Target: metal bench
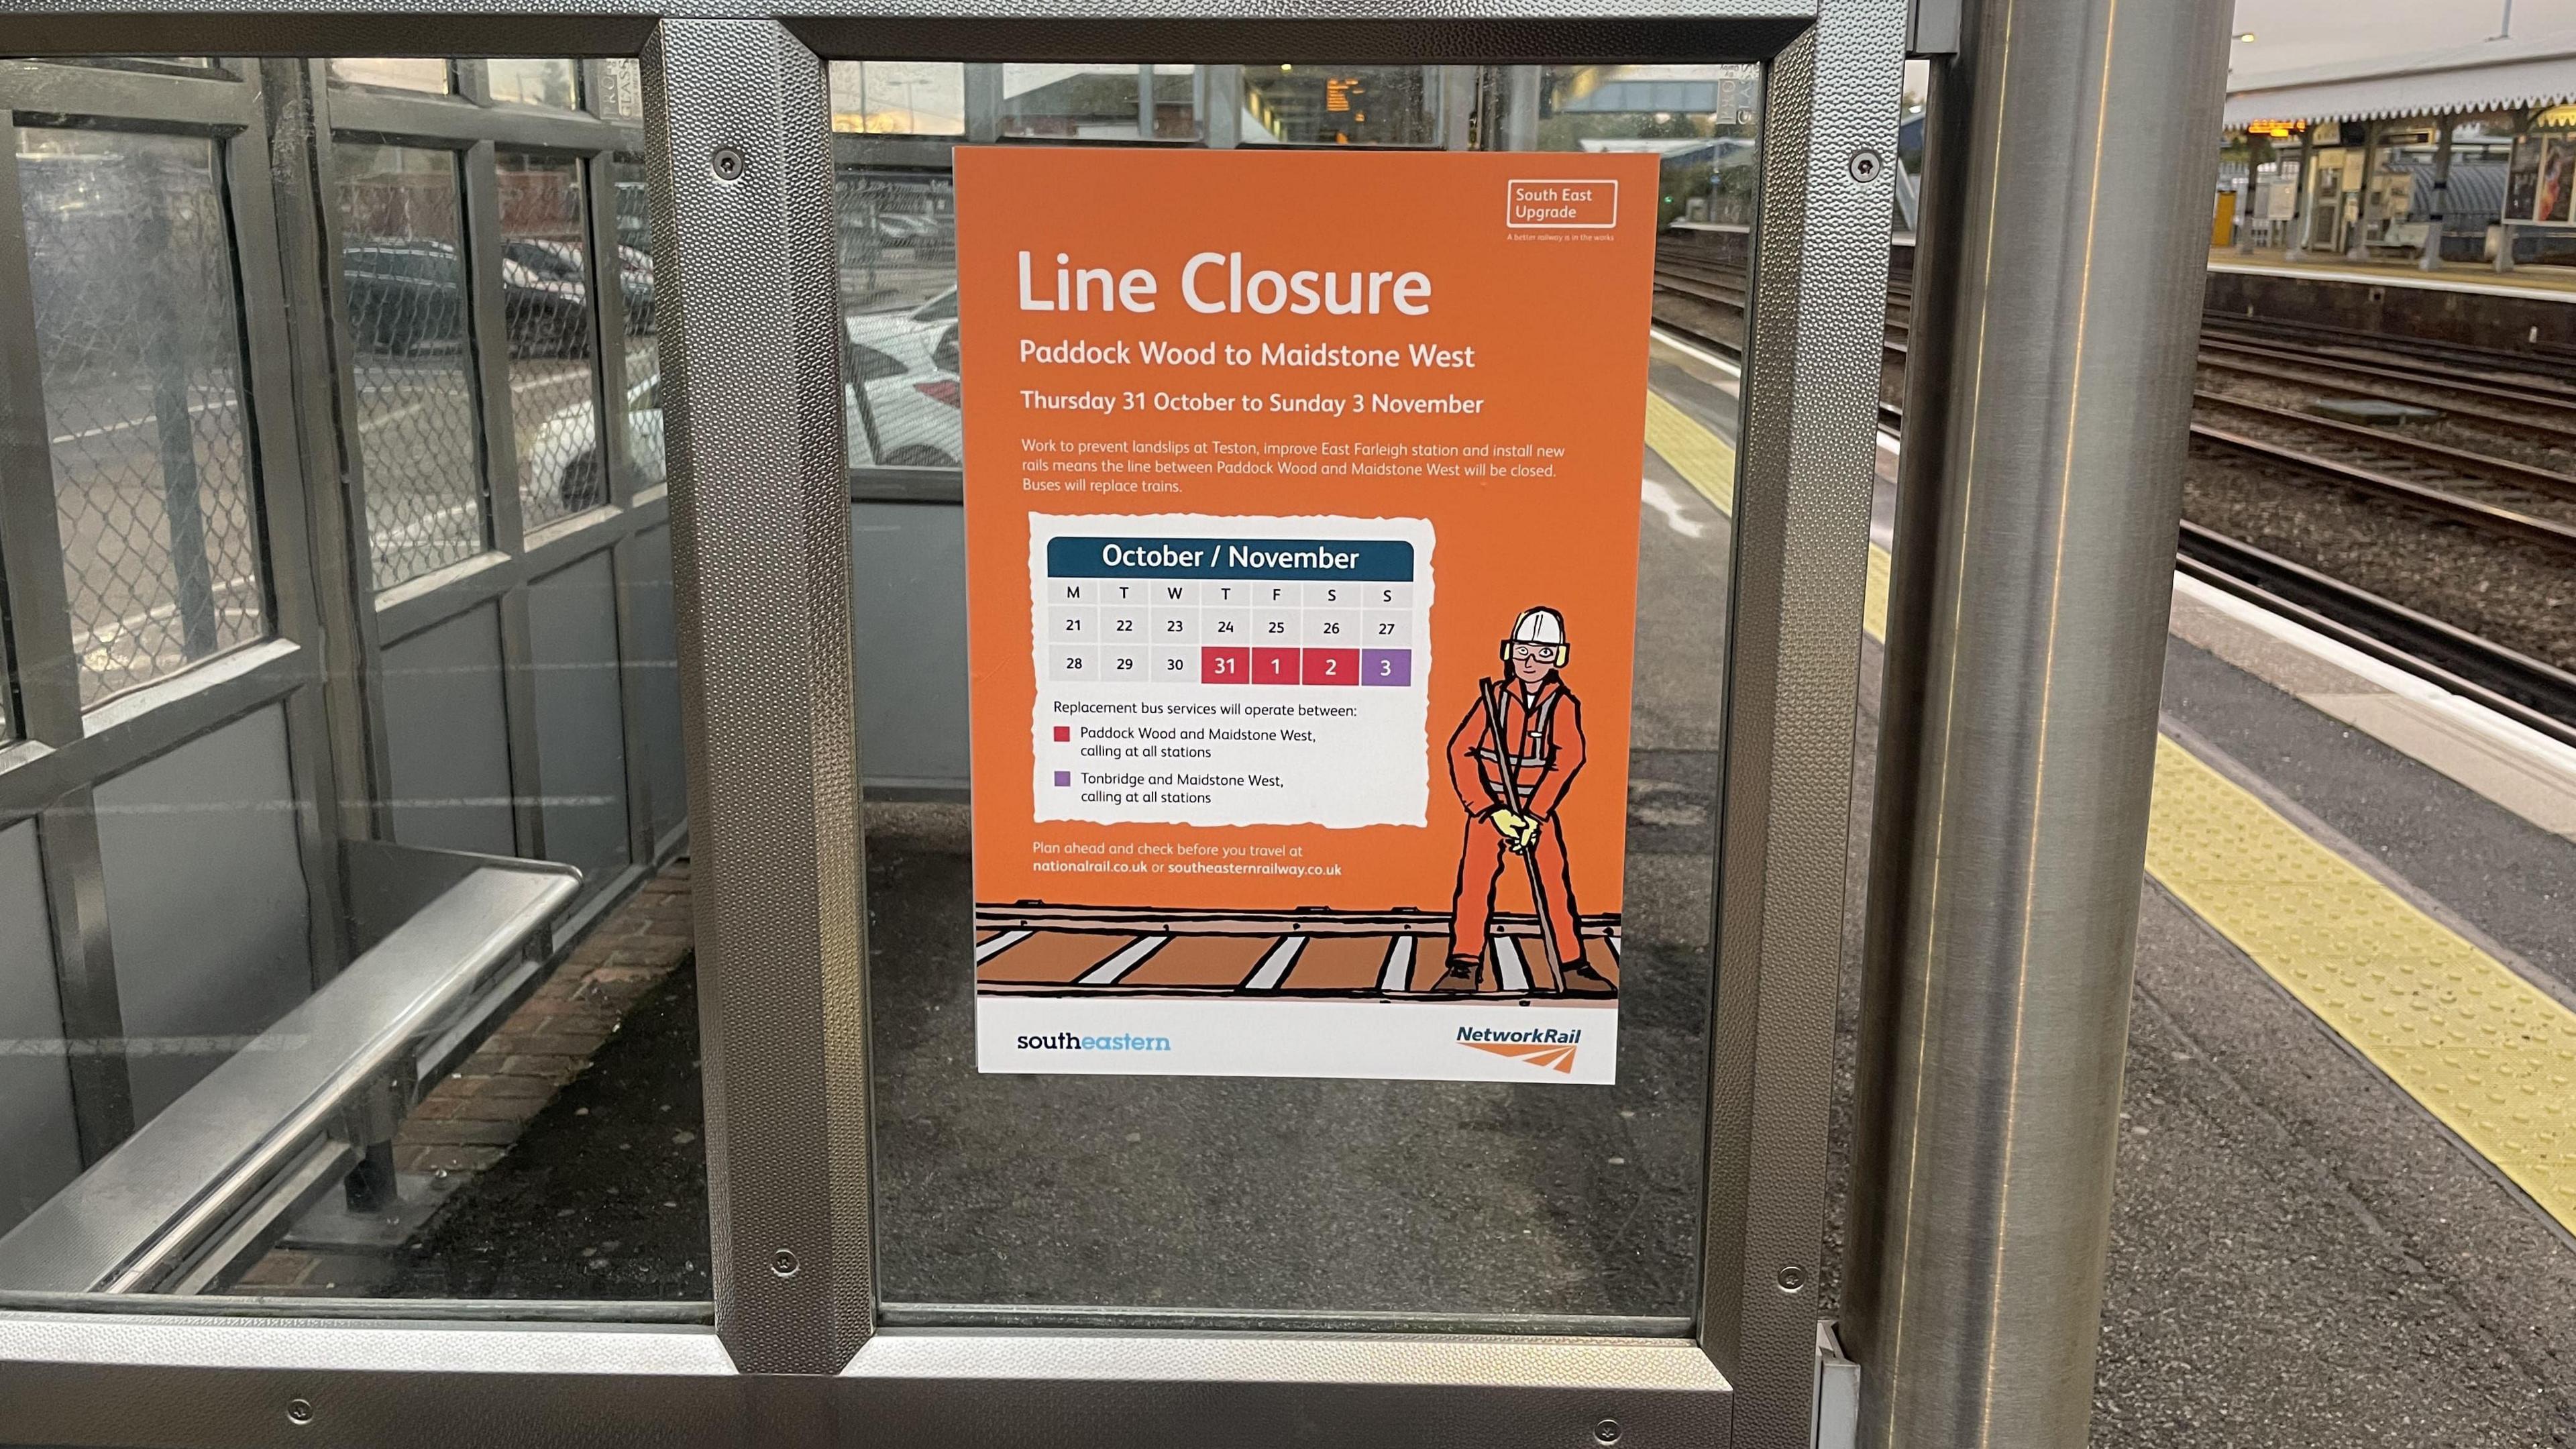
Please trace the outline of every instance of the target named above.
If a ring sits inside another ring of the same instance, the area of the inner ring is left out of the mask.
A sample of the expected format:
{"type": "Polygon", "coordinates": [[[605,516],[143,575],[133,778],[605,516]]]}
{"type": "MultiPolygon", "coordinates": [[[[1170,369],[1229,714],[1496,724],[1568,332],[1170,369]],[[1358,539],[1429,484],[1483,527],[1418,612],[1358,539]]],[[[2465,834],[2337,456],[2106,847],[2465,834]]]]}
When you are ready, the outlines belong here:
{"type": "Polygon", "coordinates": [[[345,970],[243,1047],[0,1240],[0,1284],[43,1292],[190,1292],[203,1290],[228,1267],[263,1249],[278,1226],[344,1178],[357,1194],[390,1182],[390,1140],[424,1077],[434,1078],[462,1057],[501,1004],[540,968],[526,947],[577,888],[580,872],[554,863],[356,841],[343,846],[357,955],[345,970]]]}

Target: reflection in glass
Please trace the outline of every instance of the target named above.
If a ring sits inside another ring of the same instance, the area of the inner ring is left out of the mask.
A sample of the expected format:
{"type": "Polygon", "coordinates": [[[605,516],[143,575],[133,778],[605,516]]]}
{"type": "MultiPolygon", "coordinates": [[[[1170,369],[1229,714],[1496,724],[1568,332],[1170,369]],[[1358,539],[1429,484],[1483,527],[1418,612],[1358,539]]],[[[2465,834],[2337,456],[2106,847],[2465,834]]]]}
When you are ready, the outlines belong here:
{"type": "Polygon", "coordinates": [[[329,60],[330,77],[335,83],[449,94],[453,89],[450,61],[443,58],[357,58],[342,57],[329,60]]]}
{"type": "Polygon", "coordinates": [[[214,143],[202,138],[31,128],[20,130],[17,155],[65,576],[84,705],[91,705],[269,632],[242,380],[242,339],[220,165],[214,143]]]}
{"type": "Polygon", "coordinates": [[[947,175],[847,166],[838,173],[841,281],[845,320],[845,379],[850,458],[854,465],[951,468],[963,461],[961,391],[958,379],[954,186],[947,175]]]}
{"type": "Polygon", "coordinates": [[[571,109],[579,107],[581,101],[577,62],[567,59],[497,59],[486,61],[487,87],[492,101],[571,109]]]}
{"type": "Polygon", "coordinates": [[[356,395],[357,433],[376,588],[387,588],[475,555],[485,544],[478,418],[457,159],[452,152],[346,143],[336,147],[344,299],[356,395]]]}
{"type": "Polygon", "coordinates": [[[505,151],[498,156],[501,221],[501,264],[523,514],[529,532],[609,501],[605,465],[600,450],[588,223],[581,164],[576,160],[505,151]]]}
{"type": "Polygon", "coordinates": [[[1199,134],[1194,98],[1195,70],[1189,66],[1007,64],[1002,67],[1003,134],[1017,136],[1133,140],[1187,140],[1199,134]]]}
{"type": "Polygon", "coordinates": [[[1436,96],[1437,69],[1415,66],[1320,66],[1287,64],[1243,67],[1246,115],[1244,142],[1313,145],[1431,145],[1439,142],[1436,96]]]}
{"type": "Polygon", "coordinates": [[[1539,150],[1652,151],[1664,157],[1660,220],[1746,229],[1753,223],[1759,83],[1757,67],[1719,65],[1546,67],[1542,81],[1542,113],[1537,136],[1539,150]]]}
{"type": "Polygon", "coordinates": [[[654,266],[650,248],[649,225],[630,225],[630,208],[641,223],[646,169],[642,158],[622,152],[610,161],[607,172],[614,192],[621,259],[622,303],[627,343],[625,416],[627,421],[629,455],[639,488],[648,489],[665,482],[666,469],[660,395],[660,356],[654,266]]]}
{"type": "Polygon", "coordinates": [[[835,131],[876,134],[960,135],[964,133],[964,66],[946,63],[833,61],[830,65],[832,124],[835,131]]]}

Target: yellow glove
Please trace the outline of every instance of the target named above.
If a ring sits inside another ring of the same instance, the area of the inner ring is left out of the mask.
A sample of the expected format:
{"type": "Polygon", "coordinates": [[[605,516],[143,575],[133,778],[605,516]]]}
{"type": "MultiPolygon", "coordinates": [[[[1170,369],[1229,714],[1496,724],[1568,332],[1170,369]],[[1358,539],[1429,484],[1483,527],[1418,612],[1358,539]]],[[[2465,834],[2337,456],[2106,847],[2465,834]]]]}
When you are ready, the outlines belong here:
{"type": "Polygon", "coordinates": [[[1516,851],[1526,851],[1534,841],[1538,830],[1538,822],[1533,818],[1508,808],[1494,810],[1489,817],[1509,848],[1516,851]]]}

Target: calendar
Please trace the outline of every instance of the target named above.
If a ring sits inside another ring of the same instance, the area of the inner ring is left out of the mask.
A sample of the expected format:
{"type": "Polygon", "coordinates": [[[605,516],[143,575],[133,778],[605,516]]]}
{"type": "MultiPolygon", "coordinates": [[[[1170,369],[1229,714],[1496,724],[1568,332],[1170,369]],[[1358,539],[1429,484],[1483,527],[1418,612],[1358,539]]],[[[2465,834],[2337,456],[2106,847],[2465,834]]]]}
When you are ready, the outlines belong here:
{"type": "Polygon", "coordinates": [[[1423,824],[1428,801],[1427,696],[1434,531],[1428,520],[1320,516],[1054,515],[1029,514],[1031,629],[1036,680],[1034,785],[1038,819],[1231,825],[1307,822],[1341,826],[1423,824]]]}

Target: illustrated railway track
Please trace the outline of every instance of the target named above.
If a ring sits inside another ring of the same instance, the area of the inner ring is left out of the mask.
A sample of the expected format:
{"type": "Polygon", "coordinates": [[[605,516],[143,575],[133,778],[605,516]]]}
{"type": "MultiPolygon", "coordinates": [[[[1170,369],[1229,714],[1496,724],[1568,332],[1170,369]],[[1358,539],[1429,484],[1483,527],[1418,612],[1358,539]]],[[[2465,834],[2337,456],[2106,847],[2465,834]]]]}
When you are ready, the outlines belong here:
{"type": "MultiPolygon", "coordinates": [[[[2286,464],[2480,528],[2576,555],[2576,476],[2203,389],[2195,395],[2194,437],[2214,446],[2286,464]]],[[[2576,675],[2291,561],[2185,521],[2176,558],[2180,571],[2249,600],[2576,747],[2576,675]]],[[[2443,377],[2448,368],[2417,368],[2219,338],[2200,358],[2204,368],[2255,356],[2264,377],[2280,378],[2274,359],[2332,377],[2365,377],[2410,385],[2419,397],[2452,382],[2465,383],[2457,394],[2484,397],[2536,429],[2551,428],[2557,390],[2539,378],[2525,382],[2443,377]]],[[[1657,287],[1715,305],[1729,295],[1740,322],[1743,292],[1697,267],[1674,269],[1658,258],[1657,287]]],[[[1724,356],[1741,355],[1733,341],[1658,316],[1658,324],[1724,356]]],[[[1904,354],[1901,327],[1891,322],[1888,361],[1901,366],[1904,354]]],[[[1881,426],[1901,431],[1902,410],[1882,403],[1881,426]]],[[[2576,429],[2576,390],[2568,390],[2564,425],[2576,429]]],[[[2458,417],[2470,410],[2455,402],[2435,405],[2458,417]]]]}

